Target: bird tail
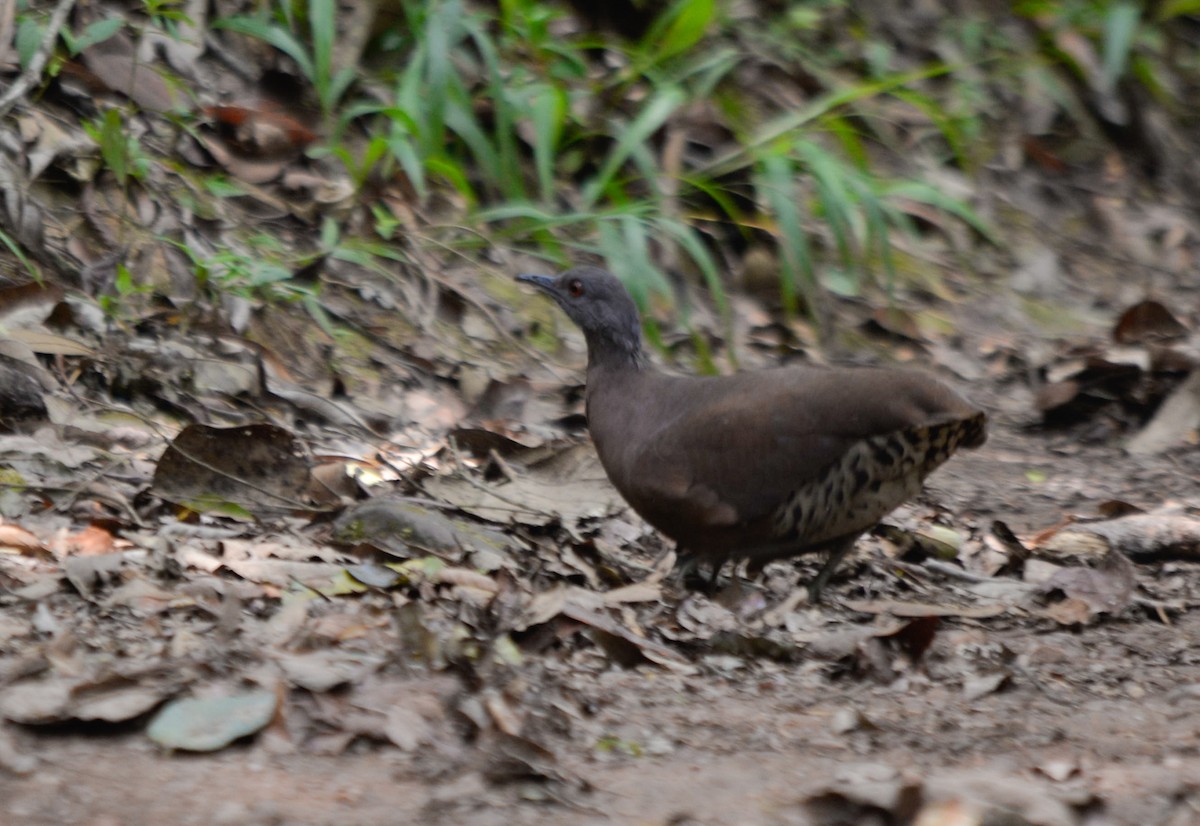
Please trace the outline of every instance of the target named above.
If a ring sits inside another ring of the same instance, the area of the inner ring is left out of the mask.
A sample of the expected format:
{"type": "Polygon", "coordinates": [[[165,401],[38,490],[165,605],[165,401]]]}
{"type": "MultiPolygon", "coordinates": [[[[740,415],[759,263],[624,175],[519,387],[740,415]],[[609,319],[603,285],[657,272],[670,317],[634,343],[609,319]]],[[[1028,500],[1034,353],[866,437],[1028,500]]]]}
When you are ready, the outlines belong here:
{"type": "Polygon", "coordinates": [[[942,464],[960,447],[978,447],[986,440],[986,416],[980,411],[963,418],[950,418],[871,437],[856,443],[836,462],[811,481],[792,492],[775,513],[774,534],[793,542],[799,541],[815,546],[841,536],[854,535],[870,527],[900,504],[918,493],[925,477],[942,464]]]}
{"type": "Polygon", "coordinates": [[[924,477],[945,462],[959,448],[977,448],[986,442],[986,414],[980,411],[964,418],[954,418],[929,424],[906,428],[888,437],[891,444],[895,444],[896,437],[907,449],[903,451],[904,459],[919,467],[920,476],[924,477]]]}

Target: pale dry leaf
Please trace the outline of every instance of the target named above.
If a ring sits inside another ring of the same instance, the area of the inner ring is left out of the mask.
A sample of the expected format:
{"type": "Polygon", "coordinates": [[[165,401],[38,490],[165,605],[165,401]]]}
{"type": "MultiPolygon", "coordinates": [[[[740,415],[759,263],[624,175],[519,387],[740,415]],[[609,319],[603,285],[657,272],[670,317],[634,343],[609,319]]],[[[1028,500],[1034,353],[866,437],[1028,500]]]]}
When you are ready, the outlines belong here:
{"type": "Polygon", "coordinates": [[[1161,452],[1197,439],[1197,433],[1200,428],[1200,370],[1195,370],[1164,400],[1149,423],[1131,439],[1127,446],[1130,453],[1143,455],[1161,452]]]}
{"type": "Polygon", "coordinates": [[[556,521],[573,528],[588,520],[603,518],[623,510],[626,506],[609,481],[593,450],[583,445],[566,449],[546,460],[527,467],[516,469],[516,478],[493,483],[459,475],[435,477],[424,482],[427,493],[482,519],[503,524],[517,523],[541,527],[556,521]]]}
{"type": "Polygon", "coordinates": [[[17,525],[9,523],[0,523],[0,552],[7,552],[48,558],[52,556],[48,548],[31,532],[17,525]]]}
{"type": "Polygon", "coordinates": [[[280,653],[273,656],[290,683],[313,692],[326,692],[340,685],[358,681],[381,665],[384,658],[359,652],[333,648],[324,650],[305,653],[280,653]]]}
{"type": "Polygon", "coordinates": [[[384,733],[390,741],[404,752],[412,752],[422,745],[431,742],[433,738],[433,729],[424,716],[414,709],[400,703],[394,703],[388,709],[384,726],[384,733]]]}

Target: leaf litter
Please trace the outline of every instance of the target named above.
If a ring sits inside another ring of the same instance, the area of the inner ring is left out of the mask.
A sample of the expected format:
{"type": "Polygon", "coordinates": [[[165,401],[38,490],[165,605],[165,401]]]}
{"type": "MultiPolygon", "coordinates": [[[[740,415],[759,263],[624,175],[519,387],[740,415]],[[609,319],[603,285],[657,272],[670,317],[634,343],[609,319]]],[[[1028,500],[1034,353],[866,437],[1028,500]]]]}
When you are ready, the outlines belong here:
{"type": "MultiPolygon", "coordinates": [[[[406,417],[425,415],[418,450],[384,442],[362,426],[374,417],[343,396],[337,405],[349,415],[307,424],[304,433],[278,423],[180,426],[140,404],[150,441],[83,450],[70,442],[9,435],[8,465],[46,504],[15,509],[0,573],[14,586],[7,605],[31,619],[5,631],[0,714],[21,726],[131,722],[166,750],[213,751],[250,737],[312,754],[343,755],[361,744],[394,749],[457,772],[476,765],[488,784],[549,784],[578,801],[589,771],[568,754],[581,742],[611,742],[584,713],[599,673],[683,680],[693,688],[799,667],[799,685],[866,689],[941,681],[976,703],[1032,689],[1027,667],[977,656],[989,635],[1042,622],[1042,633],[1130,616],[1139,575],[1120,552],[1139,560],[1162,558],[1131,543],[1157,524],[1163,550],[1188,558],[1188,510],[1071,523],[1034,540],[933,523],[921,507],[904,508],[891,520],[905,526],[861,542],[835,608],[810,609],[795,565],[773,565],[756,584],[736,578],[714,595],[684,592],[669,573],[673,557],[620,502],[585,441],[541,441],[490,406],[486,425],[431,405],[409,408],[406,417]],[[1113,549],[1107,565],[1076,549],[1077,566],[1060,553],[1072,531],[1098,538],[1113,549]],[[78,485],[63,460],[115,485],[116,499],[78,485]],[[946,576],[985,550],[996,556],[988,574],[946,576]],[[116,643],[129,647],[129,662],[116,670],[96,653],[116,643]],[[1015,560],[1040,577],[999,589],[1015,560]],[[974,647],[959,645],[955,622],[983,634],[974,647]],[[150,646],[139,626],[149,620],[169,632],[150,646]],[[315,467],[349,484],[313,485],[315,467]]],[[[870,793],[898,814],[912,795],[930,812],[938,806],[936,775],[870,793]]],[[[813,791],[804,806],[857,812],[867,792],[840,785],[813,791]]],[[[689,737],[676,723],[677,741],[618,736],[622,748],[674,751],[689,737]]],[[[208,383],[210,422],[231,417],[229,387],[208,383]]],[[[858,710],[837,736],[853,740],[879,725],[877,713],[858,710]]],[[[552,383],[538,406],[547,413],[568,409],[552,383]]],[[[183,398],[161,383],[143,389],[147,399],[183,398]]],[[[60,354],[86,362],[89,353],[60,354]]]]}
{"type": "MultiPolygon", "coordinates": [[[[180,154],[226,172],[244,186],[237,199],[196,198],[195,220],[136,187],[121,191],[99,175],[90,140],[29,114],[20,135],[34,180],[49,170],[84,186],[88,232],[70,232],[38,189],[36,224],[79,261],[83,294],[112,287],[120,238],[135,269],[153,272],[158,289],[136,326],[109,325],[88,301],[31,285],[4,288],[0,319],[24,348],[0,393],[23,411],[0,436],[0,537],[0,715],[20,727],[0,730],[0,764],[28,773],[21,749],[38,751],[43,726],[125,724],[169,749],[221,749],[250,736],[261,750],[352,757],[356,749],[398,750],[450,791],[428,799],[451,817],[502,784],[578,806],[604,765],[647,775],[647,755],[701,755],[746,782],[782,757],[794,811],[842,819],[1018,816],[1035,823],[1081,823],[1103,778],[1034,766],[918,771],[913,743],[927,738],[929,763],[985,759],[1000,741],[1031,748],[1064,736],[1096,752],[1066,763],[1085,768],[1128,734],[1115,723],[1110,742],[1035,703],[1055,690],[1101,719],[1112,703],[1196,678],[1173,622],[1190,624],[1195,527],[1193,394],[1195,320],[1147,298],[1120,315],[1107,339],[1056,342],[989,329],[986,342],[940,339],[936,315],[899,307],[860,307],[864,328],[909,360],[925,356],[974,381],[1000,412],[1017,405],[1048,428],[1016,438],[1014,421],[998,415],[994,451],[934,481],[954,528],[935,524],[936,508],[900,511],[901,533],[864,539],[823,609],[806,606],[800,584],[813,561],[773,565],[757,583],[735,581],[711,594],[686,592],[669,576],[670,554],[619,501],[580,433],[578,373],[528,357],[524,323],[480,288],[474,271],[451,280],[436,264],[394,279],[335,259],[321,265],[322,304],[369,340],[369,351],[331,366],[319,324],[242,296],[218,303],[176,288],[180,253],[159,240],[182,224],[195,249],[223,249],[232,240],[208,228],[350,208],[354,188],[334,171],[301,158],[311,136],[288,111],[258,103],[248,81],[234,106],[212,109],[180,154]],[[1147,512],[1057,528],[1068,507],[1120,497],[1141,502],[1147,512]],[[1185,472],[1097,451],[1128,436],[1134,452],[1175,455],[1185,472]],[[838,766],[796,789],[794,762],[801,749],[838,766]],[[978,514],[1022,521],[1011,542],[975,525],[978,514]],[[153,238],[120,232],[125,214],[156,225],[153,238]],[[1181,488],[1192,498],[1170,513],[1154,509],[1181,488]],[[1152,589],[1169,611],[1153,612],[1135,594],[1152,589]],[[1042,494],[1061,470],[1079,483],[1042,494]],[[1074,633],[1102,651],[1080,652],[1074,633]],[[892,766],[850,759],[867,752],[892,766]]],[[[128,70],[161,59],[127,37],[114,37],[67,63],[61,94],[78,97],[82,79],[161,111],[180,103],[158,73],[128,70]]],[[[776,324],[756,305],[758,359],[812,341],[801,325],[776,324]]],[[[1026,287],[1048,296],[1069,292],[1061,254],[1027,256],[1026,287]]],[[[678,764],[651,780],[660,798],[702,795],[705,766],[678,764]]],[[[170,65],[198,84],[196,54],[146,25],[151,42],[174,45],[170,65]]],[[[1157,731],[1164,765],[1189,753],[1192,728],[1157,731]]],[[[1101,71],[1087,41],[1065,42],[1099,92],[1101,71]]],[[[204,29],[206,5],[192,3],[188,20],[204,29]]]]}

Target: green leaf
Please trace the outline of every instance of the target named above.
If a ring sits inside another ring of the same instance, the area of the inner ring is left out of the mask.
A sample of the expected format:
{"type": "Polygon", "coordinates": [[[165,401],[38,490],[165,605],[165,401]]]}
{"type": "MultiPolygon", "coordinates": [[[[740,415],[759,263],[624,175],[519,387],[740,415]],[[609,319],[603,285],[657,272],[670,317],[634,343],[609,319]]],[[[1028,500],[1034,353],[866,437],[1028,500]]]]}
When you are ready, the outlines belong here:
{"type": "Polygon", "coordinates": [[[545,207],[527,202],[510,202],[475,213],[475,219],[484,223],[496,223],[518,219],[525,219],[536,222],[541,226],[549,228],[567,224],[572,221],[568,216],[548,212],[545,207]]]}
{"type": "Polygon", "coordinates": [[[583,187],[582,202],[585,209],[593,205],[608,186],[622,165],[638,146],[650,138],[674,112],[682,106],[686,99],[683,90],[675,86],[666,86],[655,92],[646,105],[626,128],[620,131],[620,137],[594,178],[583,187]]]}
{"type": "Polygon", "coordinates": [[[86,27],[83,33],[70,44],[70,51],[73,56],[79,54],[91,46],[106,41],[122,29],[125,24],[124,18],[114,17],[94,21],[86,27]]]}
{"type": "MultiPolygon", "coordinates": [[[[890,297],[896,281],[895,263],[888,230],[887,211],[884,204],[872,192],[861,194],[859,199],[866,218],[868,250],[873,247],[883,265],[886,276],[885,287],[890,297]]],[[[858,294],[860,286],[857,270],[844,274],[842,289],[839,294],[846,296],[858,294]]],[[[822,281],[827,285],[831,284],[828,271],[822,281]]],[[[859,185],[859,191],[869,188],[864,185],[859,185]]],[[[830,285],[835,292],[839,290],[830,285]]]]}
{"type": "Polygon", "coordinates": [[[677,1],[658,17],[643,41],[643,49],[647,51],[653,50],[656,62],[660,62],[668,58],[687,51],[697,44],[703,37],[714,16],[715,6],[714,0],[675,0],[677,1]]]}
{"type": "Polygon", "coordinates": [[[114,287],[119,295],[123,297],[127,297],[137,292],[137,286],[127,266],[123,263],[117,265],[114,280],[114,287]]]}
{"type": "Polygon", "coordinates": [[[565,90],[546,84],[537,84],[530,93],[528,109],[533,128],[533,149],[540,194],[543,202],[548,204],[554,201],[556,152],[563,130],[568,109],[568,100],[565,90]]]}
{"type": "Polygon", "coordinates": [[[1104,19],[1103,72],[1103,79],[1107,90],[1113,89],[1123,74],[1127,65],[1131,47],[1138,29],[1141,11],[1139,4],[1120,2],[1113,5],[1108,9],[1104,19]]]}
{"type": "Polygon", "coordinates": [[[991,243],[999,245],[1000,240],[990,225],[965,203],[946,194],[926,183],[909,181],[887,185],[881,194],[893,197],[902,197],[930,205],[957,217],[972,227],[991,243]]]}
{"type": "MultiPolygon", "coordinates": [[[[461,138],[470,150],[471,158],[475,165],[481,167],[486,177],[493,181],[499,181],[505,173],[500,162],[500,158],[474,113],[473,102],[465,92],[454,96],[446,110],[446,126],[461,138]]],[[[459,170],[459,176],[466,180],[466,170],[459,170]]],[[[451,158],[445,158],[446,163],[452,163],[451,158]]]]}
{"type": "Polygon", "coordinates": [[[128,145],[123,120],[119,110],[112,108],[105,111],[101,124],[98,141],[100,145],[102,158],[117,179],[120,184],[124,185],[129,172],[128,165],[128,145]]]}
{"type": "Polygon", "coordinates": [[[304,76],[316,86],[316,70],[312,59],[304,45],[290,32],[262,18],[238,16],[215,21],[212,27],[226,29],[260,39],[278,49],[293,59],[304,76]]]}
{"type": "Polygon", "coordinates": [[[338,246],[340,233],[340,228],[336,220],[331,216],[326,216],[322,222],[321,231],[321,248],[324,250],[332,250],[338,246]]]}
{"type": "Polygon", "coordinates": [[[17,30],[15,40],[20,65],[22,69],[26,69],[38,49],[43,35],[44,27],[34,20],[28,18],[21,21],[17,30]]]}
{"type": "Polygon", "coordinates": [[[308,586],[313,590],[325,597],[334,597],[349,594],[357,594],[366,592],[370,590],[368,585],[358,580],[348,571],[344,569],[331,577],[327,585],[319,586],[308,586]]]}
{"type": "Polygon", "coordinates": [[[242,521],[251,522],[256,518],[248,509],[241,505],[227,500],[216,494],[207,494],[195,499],[183,501],[179,504],[196,513],[213,513],[242,521]]]}
{"type": "Polygon", "coordinates": [[[784,113],[766,122],[736,148],[720,155],[695,171],[714,178],[752,165],[762,149],[839,107],[905,87],[918,81],[950,73],[954,67],[947,64],[936,64],[923,69],[897,75],[875,82],[859,84],[828,93],[796,111],[784,113]]]}
{"type": "Polygon", "coordinates": [[[474,206],[479,199],[461,167],[453,162],[443,158],[430,158],[425,163],[425,167],[431,174],[443,176],[467,201],[469,206],[474,206]]]}
{"type": "Polygon", "coordinates": [[[759,173],[756,177],[756,190],[766,201],[774,215],[781,254],[781,296],[785,311],[794,315],[799,309],[799,297],[802,293],[807,300],[809,311],[814,312],[816,283],[807,238],[802,225],[802,216],[798,206],[795,182],[797,171],[789,158],[777,153],[766,157],[761,161],[759,173]]]}
{"type": "Polygon", "coordinates": [[[337,30],[336,8],[334,0],[308,0],[308,20],[312,41],[312,60],[314,72],[314,84],[319,88],[328,88],[332,77],[332,62],[334,38],[337,30]]]}
{"type": "Polygon", "coordinates": [[[322,101],[323,110],[328,114],[332,112],[338,102],[345,94],[350,85],[358,77],[354,67],[345,67],[332,77],[324,91],[324,97],[322,101]]]}
{"type": "Polygon", "coordinates": [[[921,93],[906,89],[898,89],[891,93],[898,99],[902,100],[915,107],[930,119],[946,141],[958,162],[962,166],[967,167],[969,160],[967,139],[959,122],[947,112],[945,104],[921,93]]]}
{"type": "Polygon", "coordinates": [[[835,242],[844,265],[851,268],[855,262],[851,216],[854,205],[846,180],[847,165],[835,158],[813,142],[805,140],[797,142],[797,152],[817,186],[818,199],[826,220],[834,236],[835,242]]]}
{"type": "Polygon", "coordinates": [[[0,244],[3,244],[22,264],[36,283],[41,284],[42,280],[41,275],[16,241],[2,229],[0,229],[0,244]]]}
{"type": "Polygon", "coordinates": [[[1157,20],[1164,21],[1177,17],[1200,13],[1200,0],[1167,0],[1158,7],[1156,15],[1157,20]]]}
{"type": "MultiPolygon", "coordinates": [[[[665,219],[658,223],[659,227],[676,240],[699,270],[713,298],[722,317],[727,323],[731,321],[731,310],[717,264],[695,228],[680,221],[665,219]]],[[[727,339],[732,341],[732,335],[727,339]]]]}
{"type": "Polygon", "coordinates": [[[418,198],[423,201],[428,197],[428,188],[425,176],[425,167],[413,146],[413,142],[403,135],[391,135],[387,140],[388,148],[391,154],[398,162],[416,191],[418,198]]]}
{"type": "Polygon", "coordinates": [[[204,178],[203,185],[206,191],[218,198],[240,197],[246,194],[246,190],[240,183],[221,175],[214,175],[204,178]]]}
{"type": "Polygon", "coordinates": [[[646,225],[636,216],[622,215],[599,223],[598,230],[600,248],[611,269],[620,275],[639,307],[647,307],[651,291],[670,295],[670,288],[664,277],[650,260],[647,241],[646,225]]]}

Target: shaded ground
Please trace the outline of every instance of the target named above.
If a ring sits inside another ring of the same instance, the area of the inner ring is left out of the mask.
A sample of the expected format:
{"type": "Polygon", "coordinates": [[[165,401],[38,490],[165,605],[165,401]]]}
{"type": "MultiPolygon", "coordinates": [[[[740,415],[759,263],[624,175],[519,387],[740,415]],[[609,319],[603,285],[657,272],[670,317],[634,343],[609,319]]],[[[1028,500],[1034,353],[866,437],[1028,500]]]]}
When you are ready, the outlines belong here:
{"type": "MultiPolygon", "coordinates": [[[[21,226],[45,231],[51,252],[84,248],[78,289],[0,283],[0,427],[0,505],[0,823],[177,823],[883,823],[1186,824],[1200,821],[1200,712],[1195,521],[1200,463],[1195,424],[1176,427],[1165,450],[1133,456],[1122,449],[1197,363],[1200,296],[1193,265],[1200,233],[1186,193],[1194,152],[1165,140],[1157,182],[1099,139],[1082,161],[1037,156],[1018,123],[991,137],[1013,148],[969,180],[939,166],[947,184],[1001,229],[1000,245],[938,222],[904,244],[902,283],[833,303],[842,334],[827,356],[921,364],[956,383],[993,415],[990,442],[939,470],[924,497],[888,518],[893,529],[863,541],[816,609],[799,600],[816,561],[771,566],[763,580],[708,596],[686,592],[654,568],[663,544],[616,501],[581,439],[579,337],[543,304],[531,305],[509,278],[530,265],[518,249],[488,246],[488,261],[441,260],[453,246],[410,215],[405,195],[397,196],[399,265],[354,266],[354,247],[325,249],[297,272],[228,269],[228,293],[202,295],[170,232],[195,223],[241,229],[274,220],[299,248],[319,234],[307,196],[263,187],[199,214],[160,196],[177,185],[172,175],[131,190],[102,176],[84,199],[96,238],[79,230],[76,198],[43,181],[21,226]],[[151,734],[164,709],[232,696],[264,703],[269,710],[202,756],[169,750],[237,715],[196,713],[190,730],[151,734]],[[125,229],[161,208],[164,217],[130,255],[192,290],[119,296],[110,318],[95,295],[113,299],[125,229]],[[1134,540],[1109,543],[1136,560],[1131,567],[1066,528],[1141,509],[1134,540]],[[1124,310],[1152,297],[1179,318],[1117,342],[1110,332],[1124,310]],[[321,307],[316,319],[264,300],[241,279],[268,276],[321,307]],[[255,426],[229,442],[190,424],[255,426]]],[[[688,331],[661,317],[669,351],[682,363],[699,360],[692,332],[752,369],[788,356],[818,358],[813,328],[737,294],[732,334],[698,302],[688,331]]],[[[45,159],[85,152],[23,110],[25,138],[45,159]]],[[[347,209],[366,209],[355,187],[340,187],[347,209]]],[[[213,228],[213,262],[229,241],[213,228]]],[[[274,171],[299,163],[299,146],[274,171]]]]}
{"type": "MultiPolygon", "coordinates": [[[[344,752],[319,757],[275,724],[254,741],[208,756],[166,756],[143,736],[140,727],[5,729],[0,794],[6,816],[13,823],[552,823],[581,822],[708,823],[904,822],[915,807],[949,799],[968,812],[1014,812],[1015,822],[1184,824],[1200,818],[1200,697],[1194,564],[1171,561],[1137,565],[1138,593],[1166,607],[1139,604],[1071,626],[1049,620],[1028,603],[1012,602],[995,617],[946,617],[917,665],[898,647],[839,637],[871,626],[871,616],[847,609],[841,601],[886,598],[944,605],[971,603],[965,583],[884,563],[879,539],[870,539],[836,581],[827,607],[797,607],[785,625],[812,644],[782,655],[733,636],[681,644],[689,668],[618,667],[594,645],[570,643],[527,660],[513,681],[479,685],[470,674],[429,685],[416,676],[409,685],[448,709],[426,746],[406,752],[361,740],[344,752]],[[521,708],[522,739],[506,745],[504,735],[464,720],[464,697],[500,695],[521,708]]],[[[958,530],[982,536],[996,517],[1024,535],[1114,498],[1149,510],[1171,498],[1194,501],[1200,458],[1193,448],[1157,457],[1130,457],[1112,444],[1086,444],[1071,433],[1031,431],[1010,386],[974,383],[974,395],[996,412],[991,440],[980,452],[959,456],[933,478],[927,496],[958,530]]],[[[708,599],[667,590],[656,621],[675,629],[685,606],[712,606],[708,599]]],[[[797,581],[779,568],[760,591],[766,608],[779,604],[797,581]]],[[[891,522],[921,527],[932,513],[920,504],[902,509],[891,522]]],[[[757,590],[729,598],[737,611],[752,603],[757,590]]]]}
{"type": "Polygon", "coordinates": [[[889,687],[826,679],[811,666],[761,668],[683,681],[650,672],[605,671],[588,690],[595,710],[585,727],[635,741],[668,744],[668,753],[634,757],[563,748],[563,768],[587,778],[594,791],[570,794],[567,802],[521,802],[517,789],[489,787],[477,773],[425,776],[419,761],[400,760],[394,751],[321,758],[274,754],[257,745],[211,757],[165,759],[138,739],[38,738],[35,751],[44,762],[33,778],[4,782],[6,808],[16,823],[287,823],[508,822],[801,823],[802,803],[838,779],[870,777],[885,787],[891,770],[955,794],[974,793],[1024,809],[1032,823],[1082,822],[1069,811],[1095,810],[1091,823],[1194,823],[1200,763],[1195,746],[1200,729],[1200,698],[1185,688],[1196,683],[1193,617],[1172,629],[1132,619],[1081,634],[1063,631],[1030,634],[1025,629],[955,629],[946,648],[970,644],[1007,647],[1025,666],[1006,691],[969,701],[962,696],[951,651],[936,652],[925,675],[889,687]],[[839,730],[847,713],[860,718],[852,731],[839,730]]]}
{"type": "MultiPolygon", "coordinates": [[[[716,654],[695,677],[679,678],[648,667],[631,672],[594,663],[594,673],[575,677],[571,713],[579,717],[571,737],[556,743],[562,771],[586,779],[592,790],[561,792],[565,800],[529,802],[522,796],[552,794],[540,786],[493,786],[474,770],[448,771],[386,749],[326,758],[284,753],[261,743],[210,756],[166,758],[140,736],[10,733],[10,745],[38,761],[30,777],[0,779],[5,808],[14,823],[276,823],[514,822],[802,823],[803,803],[841,779],[870,778],[889,789],[893,770],[932,794],[977,795],[1024,810],[1032,823],[1080,823],[1079,811],[1095,810],[1091,823],[1194,823],[1200,779],[1200,697],[1192,690],[1200,675],[1193,641],[1198,629],[1194,613],[1182,615],[1172,627],[1133,613],[1082,631],[1034,627],[1019,619],[954,624],[940,635],[922,670],[887,686],[831,673],[828,664],[731,663],[716,654]],[[1004,689],[974,699],[963,695],[961,668],[978,657],[1010,659],[1018,665],[1004,689]],[[597,753],[596,736],[640,744],[650,754],[597,753]]],[[[834,608],[821,614],[835,628],[843,612],[834,608]]]]}

